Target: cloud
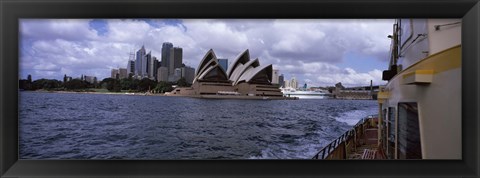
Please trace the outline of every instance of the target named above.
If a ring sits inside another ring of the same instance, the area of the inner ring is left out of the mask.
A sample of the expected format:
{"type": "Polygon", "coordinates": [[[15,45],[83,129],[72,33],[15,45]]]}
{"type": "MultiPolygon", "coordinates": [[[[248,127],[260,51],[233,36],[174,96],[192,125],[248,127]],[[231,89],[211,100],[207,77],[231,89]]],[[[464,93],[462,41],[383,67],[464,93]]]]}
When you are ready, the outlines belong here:
{"type": "MultiPolygon", "coordinates": [[[[261,64],[271,64],[288,78],[294,76],[301,81],[306,81],[315,85],[329,85],[339,82],[352,85],[363,84],[373,78],[375,83],[381,76],[381,69],[372,69],[367,72],[361,73],[355,67],[344,69],[336,67],[347,59],[347,53],[368,56],[368,60],[376,60],[386,62],[390,41],[386,37],[391,31],[392,20],[316,19],[303,20],[247,19],[186,19],[182,20],[160,19],[118,19],[96,20],[78,19],[74,20],[64,19],[21,19],[20,24],[21,42],[20,65],[22,78],[32,73],[33,78],[52,77],[59,79],[65,74],[72,76],[89,75],[95,75],[100,79],[110,76],[110,68],[126,67],[130,52],[136,52],[142,45],[160,60],[162,43],[171,42],[175,45],[183,48],[184,63],[191,66],[196,67],[203,56],[209,49],[213,49],[219,58],[228,58],[230,63],[242,51],[249,49],[252,58],[259,58],[261,64]]],[[[364,65],[369,65],[367,60],[364,65]]]]}

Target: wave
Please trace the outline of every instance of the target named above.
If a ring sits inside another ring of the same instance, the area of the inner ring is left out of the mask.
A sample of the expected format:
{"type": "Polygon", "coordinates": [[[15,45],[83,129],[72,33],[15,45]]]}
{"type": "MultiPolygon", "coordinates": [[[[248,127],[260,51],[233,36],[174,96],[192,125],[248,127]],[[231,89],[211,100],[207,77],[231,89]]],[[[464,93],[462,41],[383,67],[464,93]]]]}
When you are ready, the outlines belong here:
{"type": "Polygon", "coordinates": [[[377,114],[378,110],[378,108],[376,107],[371,107],[373,108],[369,108],[362,110],[354,110],[342,113],[337,117],[334,118],[336,121],[345,123],[351,126],[353,126],[358,123],[358,121],[367,116],[377,114]]]}

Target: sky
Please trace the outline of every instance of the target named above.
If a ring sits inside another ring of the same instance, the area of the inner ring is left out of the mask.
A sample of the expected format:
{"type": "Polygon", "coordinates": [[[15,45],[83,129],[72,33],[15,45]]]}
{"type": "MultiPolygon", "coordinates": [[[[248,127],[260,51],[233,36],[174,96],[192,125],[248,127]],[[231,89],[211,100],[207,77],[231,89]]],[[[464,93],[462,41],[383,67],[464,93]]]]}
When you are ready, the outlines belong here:
{"type": "Polygon", "coordinates": [[[249,49],[251,59],[258,58],[262,66],[270,64],[289,80],[294,76],[302,87],[305,82],[310,86],[332,86],[340,81],[345,86],[368,86],[371,79],[375,85],[386,84],[381,79],[382,71],[388,68],[389,51],[391,41],[387,36],[391,34],[394,20],[389,19],[229,19],[20,19],[20,78],[25,79],[30,74],[33,80],[42,78],[63,80],[65,74],[74,78],[84,75],[95,76],[100,80],[110,76],[111,68],[126,68],[130,53],[136,52],[143,44],[148,52],[160,59],[162,43],[171,42],[174,46],[183,48],[183,63],[196,69],[200,61],[209,49],[213,49],[218,58],[228,58],[229,65],[242,51],[249,49]]]}

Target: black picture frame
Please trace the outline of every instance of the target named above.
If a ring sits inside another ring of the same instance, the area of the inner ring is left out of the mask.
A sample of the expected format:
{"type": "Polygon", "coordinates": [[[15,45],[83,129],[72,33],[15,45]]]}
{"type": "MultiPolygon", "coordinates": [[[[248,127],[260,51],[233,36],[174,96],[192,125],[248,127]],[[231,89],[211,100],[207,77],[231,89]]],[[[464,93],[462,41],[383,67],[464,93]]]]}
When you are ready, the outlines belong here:
{"type": "Polygon", "coordinates": [[[296,1],[292,0],[244,0],[238,1],[228,0],[185,0],[177,1],[169,0],[155,1],[147,0],[137,1],[133,0],[123,1],[95,0],[37,0],[0,0],[0,35],[1,42],[0,77],[0,177],[90,177],[113,176],[200,177],[329,177],[337,176],[350,177],[362,176],[367,177],[417,176],[442,177],[479,177],[479,171],[479,97],[480,23],[480,4],[478,0],[396,0],[392,1],[376,0],[325,0],[321,1],[305,0],[296,1]],[[293,18],[398,18],[462,18],[462,160],[375,160],[371,161],[339,160],[195,160],[175,160],[167,161],[145,160],[18,160],[18,78],[19,18],[26,18],[293,18]]]}

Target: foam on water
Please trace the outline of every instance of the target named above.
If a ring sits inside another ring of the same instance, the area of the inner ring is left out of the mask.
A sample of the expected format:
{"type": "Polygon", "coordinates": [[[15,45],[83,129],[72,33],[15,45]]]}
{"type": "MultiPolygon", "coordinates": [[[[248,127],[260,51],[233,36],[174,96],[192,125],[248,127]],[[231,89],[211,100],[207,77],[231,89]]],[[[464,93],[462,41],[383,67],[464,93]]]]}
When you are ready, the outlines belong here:
{"type": "Polygon", "coordinates": [[[358,121],[367,116],[377,114],[378,111],[376,110],[379,109],[375,107],[373,108],[368,108],[364,110],[354,110],[343,113],[338,117],[335,117],[335,120],[345,123],[351,126],[353,126],[358,123],[358,121]]]}

